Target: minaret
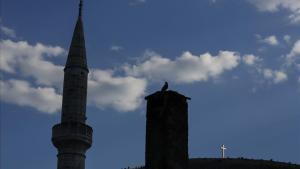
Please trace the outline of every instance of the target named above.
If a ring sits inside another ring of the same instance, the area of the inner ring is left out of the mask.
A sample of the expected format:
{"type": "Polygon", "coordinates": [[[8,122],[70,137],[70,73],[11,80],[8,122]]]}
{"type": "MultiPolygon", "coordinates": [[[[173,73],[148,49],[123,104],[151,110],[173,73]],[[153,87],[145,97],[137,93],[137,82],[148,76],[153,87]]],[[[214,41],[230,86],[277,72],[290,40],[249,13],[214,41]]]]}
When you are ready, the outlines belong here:
{"type": "Polygon", "coordinates": [[[62,110],[61,121],[62,122],[52,127],[52,142],[58,151],[57,159],[58,157],[57,169],[85,169],[85,156],[86,150],[90,148],[92,144],[92,128],[85,124],[86,118],[86,108],[87,86],[88,71],[86,56],[85,44],[83,27],[82,20],[82,0],[80,0],[79,9],[79,13],[68,55],[67,61],[64,70],[64,80],[63,93],[62,110]]]}

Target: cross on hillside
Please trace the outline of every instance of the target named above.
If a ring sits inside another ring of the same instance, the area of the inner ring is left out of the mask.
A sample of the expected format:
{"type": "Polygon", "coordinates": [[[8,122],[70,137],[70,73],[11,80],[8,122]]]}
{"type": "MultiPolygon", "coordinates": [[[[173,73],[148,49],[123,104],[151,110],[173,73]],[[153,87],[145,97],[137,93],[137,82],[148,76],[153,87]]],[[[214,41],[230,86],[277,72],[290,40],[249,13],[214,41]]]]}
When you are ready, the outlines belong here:
{"type": "Polygon", "coordinates": [[[221,146],[222,156],[223,160],[225,157],[225,150],[227,149],[224,144],[221,146]]]}

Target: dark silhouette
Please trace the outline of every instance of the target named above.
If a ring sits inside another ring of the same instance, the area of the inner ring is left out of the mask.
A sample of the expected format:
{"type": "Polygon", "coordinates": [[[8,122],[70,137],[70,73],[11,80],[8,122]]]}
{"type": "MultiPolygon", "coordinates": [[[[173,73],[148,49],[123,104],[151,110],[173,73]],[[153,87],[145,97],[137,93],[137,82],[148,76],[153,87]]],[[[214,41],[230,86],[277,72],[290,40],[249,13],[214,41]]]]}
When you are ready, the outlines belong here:
{"type": "Polygon", "coordinates": [[[239,158],[234,159],[230,158],[223,159],[213,158],[200,158],[196,159],[190,159],[189,162],[189,169],[300,169],[300,166],[298,165],[286,163],[276,162],[269,160],[258,160],[239,158]]]}
{"type": "Polygon", "coordinates": [[[92,128],[85,124],[86,118],[86,108],[87,86],[87,79],[89,70],[88,70],[86,58],[85,44],[82,20],[81,15],[82,5],[82,1],[80,1],[79,9],[79,13],[68,55],[67,61],[64,70],[64,77],[63,96],[62,111],[61,122],[52,128],[52,143],[58,150],[57,159],[58,157],[57,168],[60,169],[85,169],[85,151],[90,148],[92,144],[92,128]]]}
{"type": "Polygon", "coordinates": [[[234,159],[228,158],[223,159],[219,158],[214,159],[208,158],[189,159],[188,150],[188,104],[187,102],[190,98],[171,90],[167,91],[165,85],[162,90],[150,95],[145,98],[147,101],[146,128],[146,142],[145,163],[145,167],[135,167],[139,169],[300,169],[300,166],[295,164],[275,162],[272,160],[268,161],[264,160],[252,160],[241,158],[234,159]]]}
{"type": "MultiPolygon", "coordinates": [[[[287,163],[277,162],[270,160],[259,160],[240,158],[228,158],[224,159],[216,158],[195,158],[189,160],[189,165],[188,169],[300,169],[300,166],[295,164],[287,163]]],[[[135,167],[133,168],[128,168],[131,169],[146,169],[146,167],[135,167]]]]}
{"type": "Polygon", "coordinates": [[[165,82],[164,85],[161,90],[163,92],[167,91],[168,87],[168,82],[165,82]]]}
{"type": "Polygon", "coordinates": [[[147,100],[146,141],[146,146],[145,161],[146,169],[187,169],[188,165],[188,106],[186,97],[174,91],[169,90],[169,91],[162,90],[150,95],[145,98],[147,100]]]}

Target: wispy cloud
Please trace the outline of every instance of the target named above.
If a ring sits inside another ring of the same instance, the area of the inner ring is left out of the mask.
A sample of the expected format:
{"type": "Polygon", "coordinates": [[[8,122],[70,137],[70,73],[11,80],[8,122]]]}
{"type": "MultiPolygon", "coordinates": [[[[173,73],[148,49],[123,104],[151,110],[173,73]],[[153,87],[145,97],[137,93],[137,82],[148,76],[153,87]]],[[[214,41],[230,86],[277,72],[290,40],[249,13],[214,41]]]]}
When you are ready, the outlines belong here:
{"type": "Polygon", "coordinates": [[[274,83],[277,84],[285,81],[288,80],[288,76],[284,71],[280,70],[274,70],[268,69],[264,69],[262,72],[263,76],[268,80],[270,80],[274,83]]]}
{"type": "Polygon", "coordinates": [[[124,48],[124,47],[116,45],[114,45],[110,47],[110,50],[113,51],[117,52],[125,49],[124,48]]]}
{"type": "Polygon", "coordinates": [[[259,57],[252,54],[247,54],[249,55],[244,55],[242,58],[243,61],[246,65],[250,65],[251,66],[257,63],[258,62],[262,61],[263,60],[259,57]]]}
{"type": "Polygon", "coordinates": [[[267,69],[264,65],[263,67],[263,59],[258,56],[252,55],[254,54],[250,54],[248,55],[244,55],[242,58],[243,62],[248,66],[249,66],[255,69],[254,73],[259,75],[262,76],[263,80],[264,81],[268,82],[270,84],[279,84],[288,80],[288,74],[283,70],[275,70],[268,68],[267,69]]]}
{"type": "Polygon", "coordinates": [[[247,0],[251,3],[257,7],[260,11],[267,12],[276,12],[282,10],[280,9],[288,10],[290,13],[288,17],[291,23],[295,23],[300,24],[300,1],[298,0],[247,0]]]}
{"type": "Polygon", "coordinates": [[[2,25],[0,25],[0,27],[1,33],[11,38],[16,38],[17,37],[15,31],[14,30],[2,25]]]}
{"type": "Polygon", "coordinates": [[[265,37],[260,36],[262,35],[256,34],[256,38],[257,38],[259,42],[267,44],[272,46],[276,46],[279,45],[279,42],[276,36],[274,35],[272,35],[265,37]]]}
{"type": "Polygon", "coordinates": [[[132,5],[136,5],[143,4],[147,2],[147,0],[129,0],[129,4],[132,5]]]}
{"type": "Polygon", "coordinates": [[[1,18],[0,19],[0,34],[8,37],[9,38],[16,38],[17,36],[15,30],[8,27],[4,25],[1,18]]]}
{"type": "Polygon", "coordinates": [[[291,36],[289,35],[285,35],[284,34],[283,39],[286,43],[290,43],[291,40],[291,36]]]}
{"type": "Polygon", "coordinates": [[[300,63],[296,63],[300,58],[300,40],[299,40],[297,41],[296,41],[292,48],[290,52],[286,57],[286,61],[287,65],[298,64],[300,63]]]}

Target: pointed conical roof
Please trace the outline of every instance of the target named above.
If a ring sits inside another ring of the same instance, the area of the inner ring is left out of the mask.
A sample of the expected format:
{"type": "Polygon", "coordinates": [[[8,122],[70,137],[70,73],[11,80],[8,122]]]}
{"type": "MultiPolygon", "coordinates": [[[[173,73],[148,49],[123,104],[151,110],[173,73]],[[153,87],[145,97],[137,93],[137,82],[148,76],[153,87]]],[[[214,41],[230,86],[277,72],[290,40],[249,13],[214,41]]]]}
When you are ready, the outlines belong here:
{"type": "Polygon", "coordinates": [[[79,9],[79,13],[77,21],[73,34],[71,45],[70,44],[69,52],[65,68],[66,69],[73,67],[79,67],[88,70],[87,63],[86,55],[85,42],[83,26],[81,14],[82,8],[82,1],[80,1],[79,9]]]}

